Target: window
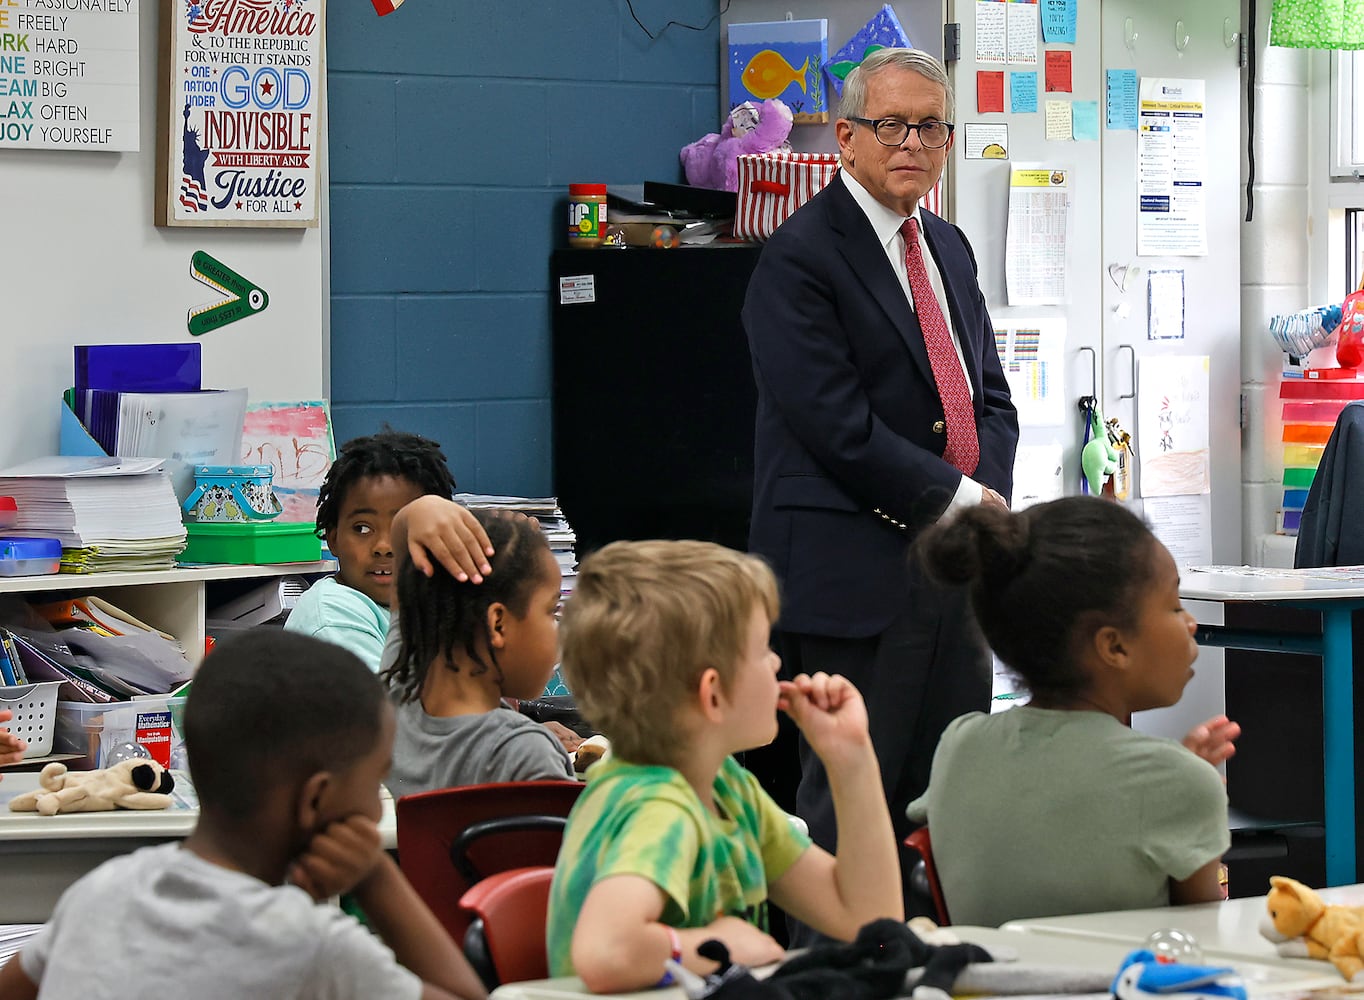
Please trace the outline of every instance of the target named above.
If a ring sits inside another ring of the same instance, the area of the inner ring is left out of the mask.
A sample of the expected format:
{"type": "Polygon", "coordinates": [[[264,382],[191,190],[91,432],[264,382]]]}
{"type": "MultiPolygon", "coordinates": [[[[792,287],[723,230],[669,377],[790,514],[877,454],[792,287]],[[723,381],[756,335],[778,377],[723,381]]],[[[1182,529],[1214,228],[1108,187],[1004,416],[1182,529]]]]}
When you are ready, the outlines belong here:
{"type": "Polygon", "coordinates": [[[1331,56],[1332,65],[1331,84],[1331,106],[1333,110],[1331,125],[1331,176],[1360,178],[1364,173],[1364,51],[1332,51],[1331,56]]]}

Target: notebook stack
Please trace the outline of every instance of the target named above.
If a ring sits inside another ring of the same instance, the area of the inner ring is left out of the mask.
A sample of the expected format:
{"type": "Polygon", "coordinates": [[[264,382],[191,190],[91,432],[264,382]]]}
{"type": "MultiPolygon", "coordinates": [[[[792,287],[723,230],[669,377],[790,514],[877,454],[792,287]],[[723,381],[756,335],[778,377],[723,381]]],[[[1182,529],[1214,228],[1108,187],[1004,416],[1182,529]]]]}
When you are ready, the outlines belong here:
{"type": "Polygon", "coordinates": [[[174,568],[176,556],[184,549],[186,539],[176,495],[159,459],[129,459],[53,456],[38,459],[0,471],[0,493],[14,497],[20,511],[10,530],[15,534],[46,536],[60,539],[63,549],[60,571],[73,573],[174,568]]]}
{"type": "Polygon", "coordinates": [[[516,511],[537,519],[563,575],[562,593],[565,598],[572,593],[577,577],[577,562],[574,550],[576,536],[554,497],[532,498],[479,494],[457,493],[454,500],[471,510],[496,509],[516,511]]]}

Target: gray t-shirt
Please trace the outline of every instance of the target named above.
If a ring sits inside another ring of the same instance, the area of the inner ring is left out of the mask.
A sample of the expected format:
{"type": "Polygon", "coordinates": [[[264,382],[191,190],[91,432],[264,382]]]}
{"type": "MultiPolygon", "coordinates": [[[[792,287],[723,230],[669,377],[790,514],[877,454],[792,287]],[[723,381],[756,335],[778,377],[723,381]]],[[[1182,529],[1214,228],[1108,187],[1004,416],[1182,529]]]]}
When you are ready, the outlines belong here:
{"type": "Polygon", "coordinates": [[[316,903],[297,887],[272,887],[253,877],[208,862],[176,842],[149,847],[108,861],[79,880],[62,896],[45,928],[22,949],[20,961],[25,974],[40,985],[39,998],[191,997],[195,1000],[239,1000],[244,997],[268,997],[280,1000],[331,1000],[335,998],[420,998],[423,985],[413,973],[398,964],[389,948],[336,906],[316,903]]]}
{"type": "Polygon", "coordinates": [[[509,708],[500,708],[481,714],[437,718],[426,713],[417,699],[396,707],[397,722],[392,769],[386,784],[395,798],[422,791],[493,782],[572,779],[573,774],[567,753],[547,728],[509,708]]]}
{"type": "Polygon", "coordinates": [[[1217,770],[1176,742],[1137,733],[1102,712],[1048,710],[1022,706],[994,716],[971,713],[950,723],[936,749],[928,791],[908,806],[910,819],[927,823],[932,835],[934,861],[953,923],[996,926],[1010,920],[1065,914],[1169,906],[1168,880],[1182,881],[1222,855],[1229,845],[1226,792],[1217,770]]]}

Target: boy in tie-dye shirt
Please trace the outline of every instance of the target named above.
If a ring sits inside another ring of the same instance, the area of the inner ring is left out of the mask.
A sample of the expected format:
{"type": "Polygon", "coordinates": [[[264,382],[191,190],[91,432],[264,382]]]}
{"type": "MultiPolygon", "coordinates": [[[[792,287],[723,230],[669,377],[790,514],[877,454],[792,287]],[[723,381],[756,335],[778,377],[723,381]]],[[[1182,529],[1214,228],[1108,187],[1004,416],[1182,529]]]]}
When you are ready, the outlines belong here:
{"type": "Polygon", "coordinates": [[[778,609],[776,582],[763,561],[709,542],[617,542],[586,558],[563,621],[563,673],[583,712],[611,741],[613,758],[597,765],[569,820],[551,891],[547,945],[552,975],[577,974],[594,993],[636,990],[666,981],[665,962],[670,956],[698,973],[715,967],[695,952],[702,941],[720,938],[736,961],[755,966],[780,959],[782,947],[766,932],[766,902],[770,898],[797,919],[834,938],[851,939],[863,924],[880,917],[903,918],[896,846],[860,694],[844,678],[822,674],[777,682],[778,659],[767,643],[778,609]],[[777,709],[789,713],[828,771],[841,834],[837,857],[812,844],[730,754],[764,745],[775,738],[777,709]]]}

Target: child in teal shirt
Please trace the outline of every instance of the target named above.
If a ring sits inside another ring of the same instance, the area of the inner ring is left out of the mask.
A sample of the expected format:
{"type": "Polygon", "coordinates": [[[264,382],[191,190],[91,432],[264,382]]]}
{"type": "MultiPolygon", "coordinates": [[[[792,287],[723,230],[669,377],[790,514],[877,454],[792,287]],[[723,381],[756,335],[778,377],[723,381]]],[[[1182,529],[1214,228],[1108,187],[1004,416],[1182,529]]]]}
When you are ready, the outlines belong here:
{"type": "Polygon", "coordinates": [[[346,442],[330,469],[318,496],[317,531],[339,564],[338,574],[314,585],[300,599],[285,625],[286,629],[329,641],[352,651],[377,673],[390,624],[390,606],[394,599],[395,559],[391,536],[393,519],[400,509],[418,497],[433,493],[449,500],[456,486],[438,443],[409,433],[388,430],[346,442]]]}

